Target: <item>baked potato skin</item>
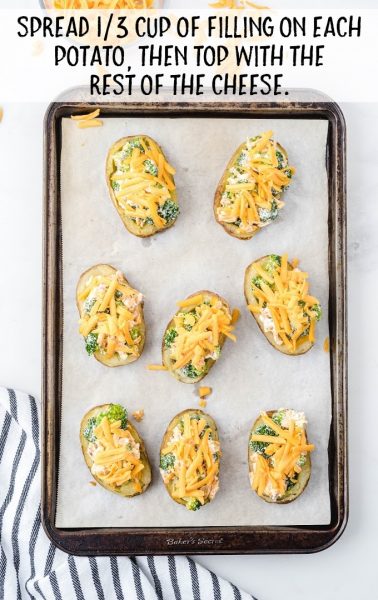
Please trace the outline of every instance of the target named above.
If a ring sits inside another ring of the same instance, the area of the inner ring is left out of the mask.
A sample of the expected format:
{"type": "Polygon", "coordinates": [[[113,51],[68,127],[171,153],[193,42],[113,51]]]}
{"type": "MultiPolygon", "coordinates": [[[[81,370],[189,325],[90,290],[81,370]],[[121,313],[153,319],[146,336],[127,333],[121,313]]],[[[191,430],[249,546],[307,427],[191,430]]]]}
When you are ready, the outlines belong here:
{"type": "MultiPolygon", "coordinates": [[[[280,352],[290,356],[296,356],[304,354],[310,350],[314,345],[312,342],[308,341],[299,346],[294,352],[289,352],[285,344],[279,345],[275,342],[274,337],[272,332],[265,332],[262,324],[257,315],[249,311],[255,320],[262,333],[267,340],[274,348],[280,352]]],[[[247,305],[258,304],[252,292],[251,283],[252,278],[257,275],[257,274],[253,267],[253,263],[264,263],[269,257],[267,254],[252,263],[248,266],[245,272],[244,285],[244,293],[247,305]]],[[[288,262],[288,270],[292,270],[293,268],[292,264],[288,262]]]]}
{"type": "MultiPolygon", "coordinates": [[[[268,503],[277,504],[287,504],[298,498],[304,491],[309,481],[311,474],[311,461],[310,454],[308,451],[306,458],[306,463],[302,466],[302,470],[298,477],[298,482],[280,498],[274,500],[267,495],[263,495],[260,497],[268,503]]],[[[252,434],[257,427],[263,424],[261,417],[258,417],[251,428],[248,444],[248,461],[249,475],[252,471],[252,460],[253,452],[250,446],[250,442],[252,434]]],[[[265,413],[270,417],[277,411],[271,410],[265,413]]],[[[306,444],[307,442],[307,434],[305,433],[306,444]]]]}
{"type": "MultiPolygon", "coordinates": [[[[224,229],[231,236],[241,240],[248,240],[255,236],[263,228],[257,227],[251,232],[241,232],[239,227],[231,223],[227,223],[220,221],[217,212],[217,210],[221,202],[221,198],[226,186],[228,177],[231,175],[230,170],[234,165],[237,158],[245,146],[245,142],[242,142],[235,151],[228,163],[215,191],[213,206],[214,215],[216,220],[224,229]]],[[[277,142],[277,148],[282,154],[287,161],[288,157],[286,150],[277,142]]],[[[278,196],[278,198],[282,195],[278,196]]]]}
{"type": "MultiPolygon", "coordinates": [[[[208,359],[207,368],[201,375],[196,378],[192,378],[186,377],[182,374],[170,368],[172,364],[169,356],[170,352],[168,351],[171,349],[165,347],[164,342],[165,336],[167,332],[173,325],[174,317],[173,317],[167,325],[164,331],[162,342],[162,363],[179,382],[190,384],[197,383],[203,379],[208,373],[216,361],[212,359],[208,359]]],[[[200,294],[213,296],[220,300],[225,307],[230,311],[230,307],[226,300],[216,293],[206,290],[201,290],[188,296],[187,299],[196,296],[200,294]]],[[[220,333],[219,338],[219,346],[222,348],[226,339],[224,334],[220,333]]],[[[174,316],[176,315],[181,310],[177,310],[174,316]]]]}
{"type": "MultiPolygon", "coordinates": [[[[111,176],[114,172],[113,155],[122,149],[123,146],[128,142],[136,138],[143,138],[148,140],[153,139],[148,136],[143,134],[124,137],[113,144],[109,150],[106,161],[106,166],[105,173],[107,185],[110,197],[115,208],[124,225],[129,232],[138,237],[150,237],[174,226],[176,219],[170,223],[167,223],[164,227],[159,229],[154,225],[146,225],[142,228],[129,217],[125,216],[119,209],[116,197],[113,189],[111,185],[111,176]]],[[[177,195],[176,190],[171,190],[171,199],[177,203],[177,195]]],[[[165,155],[160,145],[154,140],[153,141],[165,158],[165,155]]]]}
{"type": "Polygon", "coordinates": [[[131,497],[142,494],[148,487],[152,479],[152,472],[144,442],[135,428],[128,419],[127,427],[136,442],[140,444],[140,456],[145,468],[143,469],[140,481],[142,489],[140,492],[136,492],[132,482],[128,482],[120,487],[119,491],[108,485],[97,476],[91,472],[91,469],[93,462],[87,450],[89,442],[84,436],[84,432],[88,422],[91,417],[97,417],[100,413],[108,410],[111,404],[105,404],[103,405],[99,405],[89,410],[84,416],[80,425],[80,440],[82,452],[86,463],[90,471],[91,475],[99,485],[112,492],[125,497],[131,497]]]}
{"type": "MultiPolygon", "coordinates": [[[[126,365],[136,361],[141,356],[145,344],[146,332],[143,309],[144,302],[141,302],[139,310],[140,310],[141,318],[140,328],[141,340],[138,346],[139,350],[139,356],[130,356],[126,359],[122,360],[118,357],[114,356],[109,358],[102,354],[98,351],[93,354],[96,360],[108,367],[114,367],[126,365]]],[[[79,300],[79,295],[85,287],[85,284],[89,277],[98,275],[108,277],[113,277],[117,270],[109,264],[98,264],[83,272],[79,279],[76,290],[76,302],[80,317],[82,317],[84,305],[84,301],[79,300]]],[[[130,286],[130,285],[125,276],[123,275],[126,284],[130,286]]]]}
{"type": "MultiPolygon", "coordinates": [[[[163,450],[168,443],[171,436],[173,430],[186,413],[189,413],[191,415],[197,415],[206,420],[207,423],[210,427],[212,429],[214,441],[219,441],[219,436],[217,426],[214,420],[211,416],[199,409],[193,408],[195,409],[187,409],[177,414],[170,422],[164,434],[160,449],[160,457],[163,450]]],[[[166,489],[172,499],[177,503],[185,506],[186,502],[182,499],[176,498],[172,496],[172,485],[169,481],[168,484],[163,482],[166,489]]],[[[207,498],[204,503],[204,505],[209,503],[211,500],[207,498]]]]}

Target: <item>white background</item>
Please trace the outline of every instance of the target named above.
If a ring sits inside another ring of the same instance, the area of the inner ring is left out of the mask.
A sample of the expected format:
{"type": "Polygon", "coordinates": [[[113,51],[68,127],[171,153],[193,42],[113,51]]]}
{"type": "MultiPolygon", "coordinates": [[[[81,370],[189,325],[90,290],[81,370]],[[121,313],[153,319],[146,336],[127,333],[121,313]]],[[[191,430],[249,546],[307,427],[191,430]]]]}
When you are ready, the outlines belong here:
{"type": "MultiPolygon", "coordinates": [[[[349,523],[343,536],[333,547],[318,554],[301,556],[210,556],[197,559],[203,564],[263,600],[275,600],[289,597],[293,600],[328,600],[378,597],[376,579],[378,515],[377,507],[378,485],[375,424],[378,420],[378,388],[376,342],[378,334],[376,311],[378,292],[378,237],[377,170],[378,104],[342,105],[347,122],[348,134],[349,287],[349,447],[350,469],[350,512],[349,523]]],[[[4,105],[4,117],[0,127],[0,271],[1,275],[0,308],[1,320],[0,383],[40,396],[41,346],[42,170],[42,125],[45,105],[4,105]]],[[[333,7],[354,6],[350,0],[333,1],[333,7]]],[[[14,0],[1,0],[0,6],[14,5],[14,0]]],[[[363,6],[373,8],[376,2],[364,0],[363,6]]],[[[34,5],[33,0],[24,0],[23,5],[30,8],[34,5]]],[[[311,7],[309,0],[301,6],[311,7]]]]}

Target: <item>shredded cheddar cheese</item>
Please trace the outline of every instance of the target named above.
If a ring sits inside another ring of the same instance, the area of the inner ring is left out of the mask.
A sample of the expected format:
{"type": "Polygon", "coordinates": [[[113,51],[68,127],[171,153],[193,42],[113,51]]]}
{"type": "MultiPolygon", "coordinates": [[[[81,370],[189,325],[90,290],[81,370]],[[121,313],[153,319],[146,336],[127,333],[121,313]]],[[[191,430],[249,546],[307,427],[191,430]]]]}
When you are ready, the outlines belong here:
{"type": "Polygon", "coordinates": [[[225,302],[214,294],[201,293],[177,303],[180,309],[173,319],[164,336],[164,350],[168,351],[169,357],[169,371],[180,371],[183,376],[190,378],[195,378],[206,372],[210,366],[210,361],[215,361],[219,358],[222,344],[226,336],[236,342],[235,337],[232,332],[234,328],[231,323],[232,319],[229,309],[225,302]]]}
{"type": "Polygon", "coordinates": [[[298,482],[298,477],[307,459],[308,453],[314,451],[314,445],[308,444],[305,431],[305,425],[306,421],[303,414],[287,409],[281,409],[270,417],[263,411],[260,416],[260,424],[252,431],[250,439],[250,480],[252,489],[260,496],[267,496],[274,500],[280,498],[298,482]]]}
{"type": "Polygon", "coordinates": [[[72,120],[76,121],[78,127],[83,129],[86,128],[99,127],[103,125],[103,121],[97,118],[100,113],[100,109],[96,109],[90,113],[79,115],[71,115],[72,120]]]}
{"type": "Polygon", "coordinates": [[[284,344],[289,353],[294,353],[298,347],[307,342],[315,343],[315,326],[321,315],[321,307],[318,299],[309,294],[308,273],[303,272],[297,267],[293,269],[289,264],[287,254],[281,257],[277,255],[270,255],[263,260],[253,263],[252,267],[254,275],[248,283],[251,287],[256,302],[248,305],[249,310],[258,317],[266,333],[270,332],[273,336],[276,345],[284,344]]]}
{"type": "Polygon", "coordinates": [[[184,502],[189,510],[196,510],[208,501],[212,500],[218,490],[219,484],[219,476],[220,446],[219,441],[215,440],[215,433],[209,424],[205,416],[187,411],[171,432],[170,436],[161,451],[160,462],[160,471],[165,484],[169,486],[173,498],[184,502]]]}
{"type": "Polygon", "coordinates": [[[199,388],[199,394],[200,398],[203,398],[211,394],[212,392],[212,388],[210,387],[203,386],[199,388]]]}
{"type": "Polygon", "coordinates": [[[144,416],[144,410],[142,409],[140,409],[133,412],[132,415],[137,422],[139,422],[143,420],[144,416]]]}
{"type": "Polygon", "coordinates": [[[132,482],[136,492],[141,492],[141,488],[140,477],[143,470],[145,468],[140,456],[140,446],[133,437],[128,426],[124,430],[121,426],[121,421],[110,422],[105,415],[93,430],[93,435],[92,440],[88,444],[87,451],[93,462],[91,469],[91,473],[101,480],[104,484],[116,490],[120,488],[128,482],[132,482]]]}
{"type": "Polygon", "coordinates": [[[174,222],[177,217],[179,211],[176,199],[174,178],[175,170],[166,160],[159,146],[150,137],[137,136],[125,142],[124,146],[112,155],[113,171],[110,177],[110,183],[119,212],[125,217],[129,218],[140,227],[153,227],[157,230],[161,230],[174,222]]]}
{"type": "Polygon", "coordinates": [[[323,346],[323,350],[327,353],[329,353],[330,347],[329,341],[329,337],[327,336],[324,340],[323,346]]]}
{"type": "Polygon", "coordinates": [[[284,204],[280,199],[282,192],[287,188],[294,173],[294,168],[288,165],[287,159],[282,150],[273,138],[273,131],[268,131],[253,138],[248,138],[239,155],[229,170],[217,211],[219,222],[236,226],[241,234],[249,234],[273,221],[284,204]]]}
{"type": "Polygon", "coordinates": [[[124,360],[131,356],[139,357],[139,345],[142,340],[142,308],[143,295],[129,286],[120,271],[116,271],[113,276],[91,275],[85,283],[77,298],[82,304],[79,332],[85,337],[88,354],[100,353],[110,359],[116,355],[119,359],[124,360]]]}

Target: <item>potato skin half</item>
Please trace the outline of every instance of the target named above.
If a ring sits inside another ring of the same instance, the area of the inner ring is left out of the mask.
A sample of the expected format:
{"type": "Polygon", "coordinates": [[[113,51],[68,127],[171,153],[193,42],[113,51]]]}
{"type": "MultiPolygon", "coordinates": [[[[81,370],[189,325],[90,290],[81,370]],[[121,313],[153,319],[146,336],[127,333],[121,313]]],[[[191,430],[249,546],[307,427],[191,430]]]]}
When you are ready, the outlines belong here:
{"type": "MultiPolygon", "coordinates": [[[[159,229],[154,225],[146,225],[142,228],[131,220],[131,218],[124,215],[119,209],[115,194],[111,184],[111,176],[114,172],[113,155],[119,151],[127,142],[137,138],[141,138],[149,140],[153,138],[143,134],[138,135],[128,136],[122,138],[113,144],[109,150],[107,155],[105,172],[107,185],[110,197],[115,208],[125,227],[129,232],[138,237],[149,237],[162,232],[169,228],[173,227],[177,219],[163,227],[159,229]]],[[[176,190],[171,191],[171,199],[177,203],[177,197],[176,190]]],[[[155,140],[153,140],[163,155],[165,158],[165,155],[160,146],[155,140]]]]}
{"type": "MultiPolygon", "coordinates": [[[[186,413],[197,415],[206,420],[207,423],[210,427],[212,429],[214,441],[219,441],[219,436],[217,426],[214,420],[211,416],[199,409],[193,408],[195,409],[187,409],[177,414],[170,422],[164,434],[160,449],[160,457],[164,447],[166,446],[171,436],[173,430],[186,413]]],[[[169,483],[167,484],[163,481],[165,487],[168,493],[172,499],[177,503],[185,506],[185,501],[181,499],[172,497],[172,484],[169,483]]],[[[208,504],[211,500],[206,498],[204,505],[208,504]]]]}
{"type": "MultiPolygon", "coordinates": [[[[109,358],[103,355],[98,351],[93,354],[96,360],[108,367],[115,367],[130,364],[139,359],[142,354],[144,348],[146,333],[143,309],[143,301],[140,305],[141,322],[140,326],[141,340],[138,346],[139,348],[139,357],[131,356],[126,359],[122,360],[114,355],[113,357],[109,358]]],[[[79,300],[79,294],[85,287],[85,283],[91,275],[92,276],[101,275],[107,277],[112,277],[117,270],[109,264],[98,264],[83,272],[79,279],[76,290],[76,304],[81,318],[83,312],[84,302],[79,300]]],[[[126,284],[132,287],[124,275],[123,276],[126,284]]]]}
{"type": "MultiPolygon", "coordinates": [[[[250,311],[248,311],[252,316],[256,322],[262,333],[267,340],[274,348],[280,352],[290,356],[296,356],[304,354],[312,348],[314,344],[308,341],[297,348],[295,352],[289,352],[284,344],[280,345],[276,343],[272,332],[265,332],[262,324],[256,315],[250,311]]],[[[268,254],[254,261],[246,268],[244,282],[244,293],[247,305],[258,304],[252,292],[250,283],[252,278],[257,275],[257,274],[253,267],[253,263],[264,263],[264,261],[268,259],[268,254]]],[[[288,261],[288,271],[293,269],[292,265],[288,261]]]]}
{"type": "Polygon", "coordinates": [[[142,492],[135,492],[132,481],[125,484],[117,491],[113,488],[105,483],[97,476],[91,472],[91,469],[93,462],[87,450],[89,442],[87,440],[84,436],[84,431],[90,418],[95,417],[102,412],[107,410],[110,406],[110,404],[103,404],[95,407],[89,410],[84,416],[80,425],[80,440],[82,452],[86,463],[90,471],[91,475],[99,485],[111,492],[125,497],[130,498],[145,492],[151,482],[152,477],[152,473],[150,464],[144,442],[135,427],[128,421],[127,427],[136,442],[140,444],[140,452],[141,460],[145,467],[142,472],[142,476],[140,480],[142,488],[142,492]]]}
{"type": "MultiPolygon", "coordinates": [[[[217,209],[220,205],[223,192],[224,192],[228,177],[230,176],[230,169],[234,166],[235,162],[245,145],[245,141],[239,145],[229,161],[221,178],[218,184],[215,192],[213,206],[214,216],[216,220],[223,228],[231,236],[241,240],[248,240],[255,236],[263,228],[257,227],[251,232],[240,232],[240,228],[233,224],[220,221],[217,213],[217,209]]],[[[277,142],[277,148],[288,161],[288,156],[286,150],[277,142]]],[[[280,198],[281,194],[276,197],[280,198]]]]}
{"type": "MultiPolygon", "coordinates": [[[[311,474],[311,462],[310,453],[307,453],[306,461],[302,468],[302,470],[298,477],[298,482],[280,498],[274,500],[270,497],[266,495],[259,496],[266,502],[276,504],[287,504],[298,498],[304,491],[309,481],[311,474]]],[[[252,432],[260,425],[264,423],[259,416],[254,423],[249,434],[248,449],[248,464],[249,474],[251,474],[252,468],[252,458],[253,452],[250,447],[249,441],[250,443],[252,432]]],[[[270,418],[277,411],[275,410],[270,410],[265,412],[270,418]]],[[[305,432],[306,442],[307,444],[307,435],[305,432]]]]}
{"type": "MultiPolygon", "coordinates": [[[[183,383],[192,384],[201,381],[208,373],[216,361],[209,359],[207,365],[208,365],[205,371],[201,375],[196,378],[192,378],[186,377],[182,374],[177,372],[170,368],[172,364],[169,355],[170,354],[169,349],[165,347],[164,342],[165,336],[167,332],[173,325],[173,321],[174,317],[171,318],[164,331],[162,342],[162,363],[177,380],[183,383]]],[[[213,296],[220,300],[225,307],[230,311],[230,307],[226,300],[216,293],[206,290],[201,290],[188,296],[186,299],[196,296],[200,294],[213,296]]],[[[223,334],[219,334],[219,346],[222,348],[227,337],[223,334]]],[[[179,309],[174,316],[179,312],[182,312],[179,309]]]]}

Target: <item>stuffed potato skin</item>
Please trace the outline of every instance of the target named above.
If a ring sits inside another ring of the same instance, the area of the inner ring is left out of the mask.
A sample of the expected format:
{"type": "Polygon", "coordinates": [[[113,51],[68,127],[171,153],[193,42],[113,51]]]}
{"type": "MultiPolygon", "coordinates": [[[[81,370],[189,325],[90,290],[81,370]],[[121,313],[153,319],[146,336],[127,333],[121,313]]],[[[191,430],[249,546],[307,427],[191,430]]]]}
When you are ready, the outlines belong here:
{"type": "MultiPolygon", "coordinates": [[[[301,466],[301,470],[298,475],[297,482],[289,489],[287,489],[283,495],[274,498],[266,493],[259,495],[263,500],[269,503],[280,504],[287,504],[294,501],[296,499],[303,493],[310,479],[311,473],[311,462],[310,453],[307,451],[305,460],[301,466]]],[[[261,427],[265,425],[261,415],[256,419],[250,431],[248,447],[248,466],[251,485],[253,484],[256,454],[251,447],[251,441],[252,435],[261,427]]],[[[278,411],[271,410],[266,412],[266,415],[271,419],[278,411]]],[[[304,436],[306,444],[308,443],[306,430],[304,432],[304,436]]]]}
{"type": "MultiPolygon", "coordinates": [[[[140,338],[137,344],[137,354],[134,355],[130,354],[126,357],[122,358],[116,354],[110,357],[100,351],[99,349],[93,352],[95,359],[106,366],[111,367],[123,366],[131,363],[137,360],[141,355],[143,351],[146,337],[146,332],[143,309],[143,299],[138,305],[136,312],[140,321],[138,325],[140,338]]],[[[85,300],[82,296],[88,283],[91,278],[100,277],[112,279],[119,273],[113,266],[106,264],[98,264],[88,269],[80,276],[76,290],[76,302],[81,320],[85,315],[85,300]]],[[[124,275],[120,273],[120,278],[126,287],[133,289],[124,275]]]]}
{"type": "MultiPolygon", "coordinates": [[[[232,181],[235,177],[235,171],[238,167],[238,158],[245,153],[249,152],[247,146],[251,139],[259,141],[259,139],[266,134],[262,134],[241,143],[231,157],[219,182],[215,192],[213,207],[215,219],[224,229],[230,235],[238,239],[245,240],[250,239],[264,227],[272,222],[277,216],[279,211],[283,208],[284,204],[280,199],[287,186],[289,181],[294,173],[294,168],[288,166],[288,156],[287,152],[283,146],[277,142],[275,145],[275,150],[282,160],[279,170],[289,175],[284,179],[281,185],[277,184],[272,201],[271,210],[271,217],[264,216],[260,221],[259,213],[256,215],[257,221],[251,222],[247,227],[243,228],[240,223],[228,222],[226,217],[222,213],[222,199],[226,191],[226,187],[231,179],[232,181]]],[[[266,132],[272,135],[274,132],[266,132]]],[[[250,179],[251,175],[247,178],[250,179]]]]}
{"type": "MultiPolygon", "coordinates": [[[[165,342],[166,341],[168,332],[174,328],[174,319],[183,311],[178,310],[166,326],[163,337],[162,344],[162,363],[177,380],[183,383],[192,384],[201,381],[208,373],[218,359],[208,358],[205,363],[205,367],[203,371],[197,375],[190,374],[192,376],[185,375],[182,369],[174,369],[174,362],[171,357],[171,347],[168,347],[165,342]]],[[[218,294],[208,290],[201,290],[188,296],[186,300],[200,296],[211,298],[219,302],[227,313],[231,316],[230,308],[228,302],[218,294]]],[[[219,333],[219,348],[222,349],[227,337],[224,333],[219,333]]]]}
{"type": "Polygon", "coordinates": [[[166,164],[165,154],[159,144],[149,136],[143,134],[124,137],[113,144],[109,150],[106,161],[106,180],[109,193],[112,202],[118,214],[127,230],[134,235],[138,237],[149,237],[161,232],[171,227],[175,224],[179,210],[177,200],[177,195],[173,176],[174,170],[169,166],[172,171],[167,174],[167,179],[170,187],[169,192],[169,200],[173,203],[172,205],[174,210],[175,216],[164,223],[162,221],[158,226],[154,223],[147,222],[142,225],[126,214],[120,205],[112,179],[115,174],[116,170],[114,158],[127,144],[133,144],[137,140],[141,140],[145,144],[153,144],[164,159],[164,164],[166,164]]]}
{"type": "Polygon", "coordinates": [[[167,480],[167,473],[162,467],[165,455],[163,450],[168,446],[176,428],[180,427],[187,417],[190,419],[194,418],[199,422],[205,421],[205,427],[211,431],[211,439],[218,449],[216,463],[217,468],[216,473],[215,489],[214,493],[204,498],[202,506],[211,502],[218,490],[219,482],[219,474],[220,458],[221,454],[219,436],[217,426],[213,418],[199,409],[187,409],[177,414],[170,422],[164,434],[160,450],[160,470],[165,488],[172,499],[177,503],[187,507],[190,510],[196,510],[200,507],[198,501],[195,504],[189,493],[188,497],[182,498],[175,496],[175,487],[178,481],[174,478],[167,480]]]}
{"type": "Polygon", "coordinates": [[[115,406],[110,404],[104,404],[91,408],[84,416],[80,425],[80,439],[81,447],[84,459],[92,476],[96,481],[100,485],[109,491],[128,498],[138,495],[145,492],[151,482],[152,476],[151,468],[144,442],[135,427],[127,419],[127,425],[126,429],[131,435],[136,444],[139,444],[140,460],[144,467],[140,476],[140,487],[137,488],[132,480],[128,481],[118,488],[107,483],[93,470],[94,462],[93,458],[89,453],[90,442],[87,437],[87,431],[92,419],[97,419],[99,415],[108,412],[111,406],[115,406]]]}

